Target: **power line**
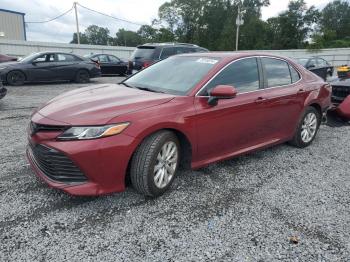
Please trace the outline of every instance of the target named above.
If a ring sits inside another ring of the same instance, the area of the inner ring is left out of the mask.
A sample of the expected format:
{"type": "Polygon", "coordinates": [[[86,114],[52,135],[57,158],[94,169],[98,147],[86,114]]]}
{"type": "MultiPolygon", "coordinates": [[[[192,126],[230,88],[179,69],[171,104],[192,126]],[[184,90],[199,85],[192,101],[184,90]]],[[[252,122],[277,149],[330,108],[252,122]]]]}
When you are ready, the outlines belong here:
{"type": "Polygon", "coordinates": [[[90,11],[109,17],[119,21],[125,22],[136,25],[140,26],[144,25],[139,23],[138,23],[123,19],[119,18],[103,13],[89,8],[81,5],[82,4],[77,3],[79,6],[90,11]]]}
{"type": "Polygon", "coordinates": [[[46,23],[51,22],[65,15],[71,11],[72,11],[73,7],[73,5],[70,9],[63,13],[51,19],[44,21],[34,21],[24,22],[28,24],[31,23],[46,23]]]}

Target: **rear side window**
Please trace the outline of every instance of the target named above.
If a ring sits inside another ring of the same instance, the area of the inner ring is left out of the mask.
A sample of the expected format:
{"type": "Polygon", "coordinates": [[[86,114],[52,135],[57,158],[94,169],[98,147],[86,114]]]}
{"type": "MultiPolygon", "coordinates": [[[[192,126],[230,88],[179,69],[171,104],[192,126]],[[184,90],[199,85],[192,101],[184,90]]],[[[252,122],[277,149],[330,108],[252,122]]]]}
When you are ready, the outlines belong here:
{"type": "Polygon", "coordinates": [[[113,62],[120,62],[119,58],[118,58],[114,56],[110,56],[112,55],[108,56],[110,61],[113,62]]]}
{"type": "Polygon", "coordinates": [[[175,48],[173,47],[164,47],[161,52],[161,54],[160,59],[164,59],[170,56],[175,55],[175,48]]]}
{"type": "Polygon", "coordinates": [[[267,83],[268,87],[273,87],[287,85],[292,83],[291,74],[290,72],[288,63],[282,60],[271,58],[263,58],[261,59],[267,79],[267,83]]]}
{"type": "Polygon", "coordinates": [[[230,85],[235,87],[239,93],[241,93],[258,90],[259,88],[259,78],[258,67],[256,58],[248,58],[239,60],[230,64],[213,79],[206,87],[204,92],[201,92],[201,95],[209,95],[211,89],[218,85],[230,85]]]}
{"type": "Polygon", "coordinates": [[[297,82],[300,78],[300,76],[298,72],[290,65],[289,64],[290,71],[292,82],[293,83],[297,82]]]}
{"type": "Polygon", "coordinates": [[[318,58],[317,61],[317,65],[321,67],[325,67],[328,66],[327,62],[323,59],[322,58],[318,58]]]}
{"type": "Polygon", "coordinates": [[[134,60],[143,59],[151,59],[153,58],[154,50],[155,52],[155,47],[145,46],[141,46],[137,48],[136,48],[132,55],[131,54],[131,59],[136,59],[134,60]]]}
{"type": "Polygon", "coordinates": [[[58,54],[57,57],[58,61],[61,62],[67,62],[76,61],[78,60],[75,56],[67,54],[58,54]]]}

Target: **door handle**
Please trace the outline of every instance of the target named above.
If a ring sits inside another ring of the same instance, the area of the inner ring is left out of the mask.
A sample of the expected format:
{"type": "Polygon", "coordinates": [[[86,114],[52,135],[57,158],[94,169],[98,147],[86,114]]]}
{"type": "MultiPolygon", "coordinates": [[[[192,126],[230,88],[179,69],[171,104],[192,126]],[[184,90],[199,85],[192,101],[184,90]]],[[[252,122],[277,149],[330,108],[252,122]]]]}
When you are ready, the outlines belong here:
{"type": "Polygon", "coordinates": [[[302,88],[301,88],[296,92],[299,93],[303,93],[305,90],[302,88]]]}
{"type": "Polygon", "coordinates": [[[260,103],[265,101],[268,100],[262,97],[258,97],[255,101],[256,103],[260,103]]]}

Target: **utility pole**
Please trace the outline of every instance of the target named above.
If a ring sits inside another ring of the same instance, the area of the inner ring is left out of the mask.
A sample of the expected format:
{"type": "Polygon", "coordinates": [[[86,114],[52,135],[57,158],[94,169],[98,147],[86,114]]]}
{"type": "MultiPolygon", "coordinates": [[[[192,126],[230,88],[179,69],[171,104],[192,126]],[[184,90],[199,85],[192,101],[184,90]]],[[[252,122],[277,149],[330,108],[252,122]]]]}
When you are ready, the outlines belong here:
{"type": "Polygon", "coordinates": [[[244,16],[242,15],[246,12],[245,10],[241,10],[241,5],[239,2],[238,7],[238,11],[236,21],[237,30],[236,31],[236,51],[238,51],[239,35],[239,29],[242,24],[243,26],[244,21],[242,16],[244,16]]]}
{"type": "Polygon", "coordinates": [[[77,8],[77,4],[79,3],[75,2],[73,3],[75,11],[76,28],[77,38],[78,44],[80,44],[80,39],[79,26],[78,15],[77,8]]]}

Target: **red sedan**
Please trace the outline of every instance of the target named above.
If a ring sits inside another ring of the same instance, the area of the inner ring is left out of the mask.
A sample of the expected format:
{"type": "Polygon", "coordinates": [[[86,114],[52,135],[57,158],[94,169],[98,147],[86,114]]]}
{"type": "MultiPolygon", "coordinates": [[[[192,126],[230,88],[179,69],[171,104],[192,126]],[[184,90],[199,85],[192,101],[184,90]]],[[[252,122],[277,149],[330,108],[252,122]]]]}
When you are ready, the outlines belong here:
{"type": "Polygon", "coordinates": [[[7,55],[4,55],[0,54],[0,63],[6,62],[17,61],[17,58],[16,57],[12,57],[7,55]]]}
{"type": "Polygon", "coordinates": [[[73,195],[97,195],[123,191],[129,178],[137,191],[148,196],[159,196],[169,188],[176,175],[179,166],[189,164],[194,169],[222,160],[278,144],[288,142],[300,148],[310,145],[316,136],[323,115],[330,106],[331,88],[323,80],[287,58],[251,53],[200,53],[174,56],[153,65],[132,76],[119,84],[101,84],[75,90],[58,96],[33,113],[28,133],[29,144],[27,150],[28,158],[37,175],[53,187],[61,189],[73,195]]]}

